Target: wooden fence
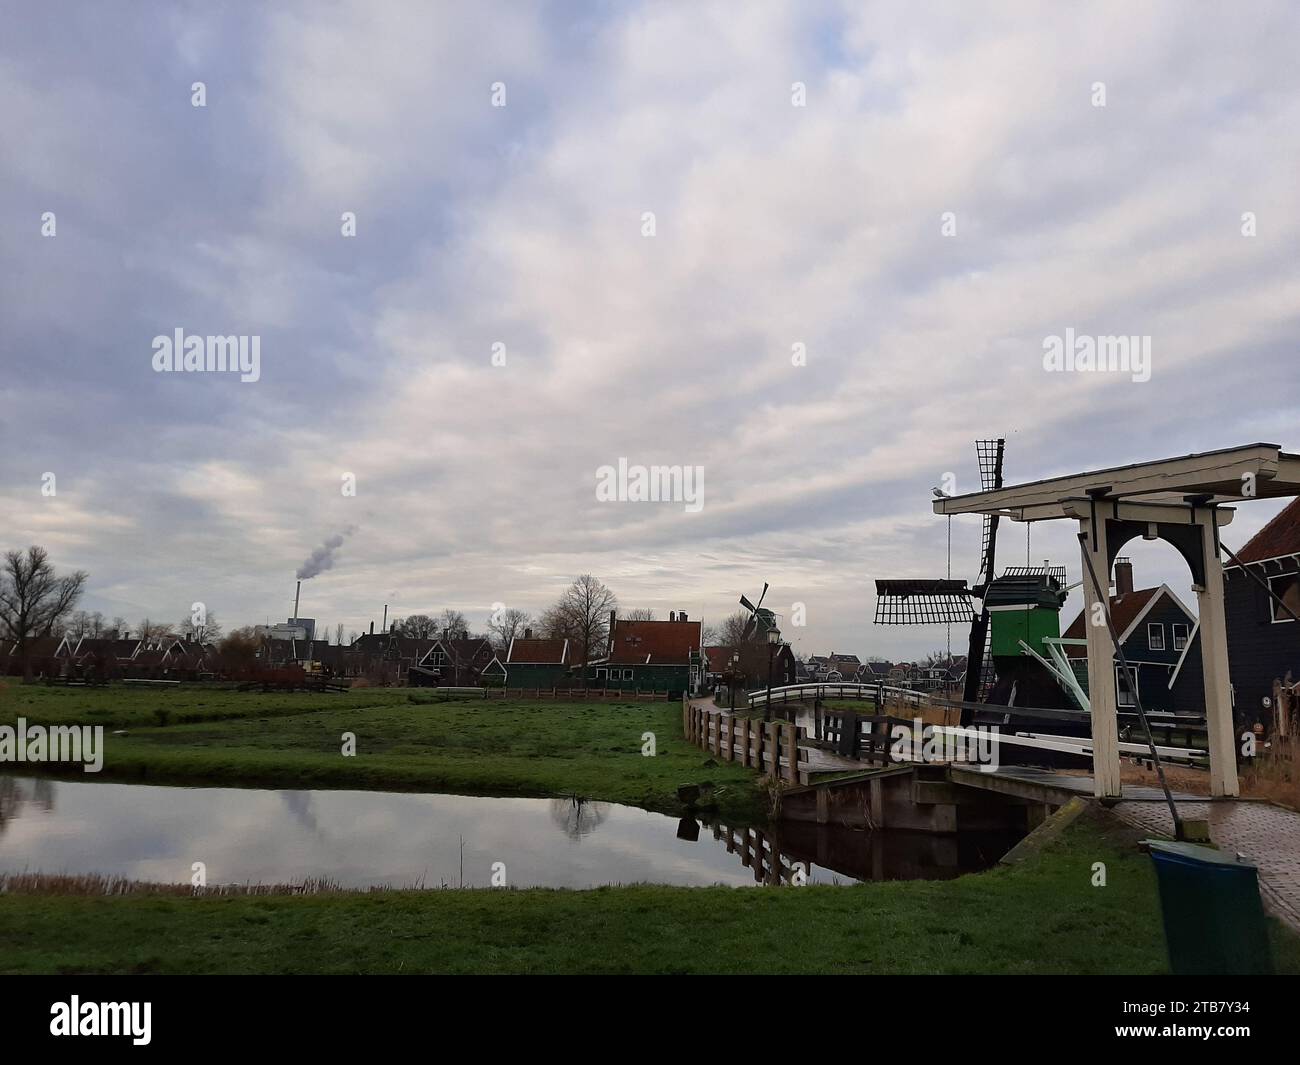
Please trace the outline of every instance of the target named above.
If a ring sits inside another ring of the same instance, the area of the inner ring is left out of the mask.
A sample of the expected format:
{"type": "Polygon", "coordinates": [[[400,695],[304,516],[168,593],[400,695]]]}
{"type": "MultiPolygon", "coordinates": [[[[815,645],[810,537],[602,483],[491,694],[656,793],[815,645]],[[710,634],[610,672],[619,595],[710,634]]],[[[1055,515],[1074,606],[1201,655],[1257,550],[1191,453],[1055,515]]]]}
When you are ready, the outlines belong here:
{"type": "Polygon", "coordinates": [[[593,700],[618,701],[667,701],[671,698],[670,691],[631,689],[584,688],[504,687],[473,687],[430,686],[412,688],[413,691],[421,691],[436,694],[480,696],[485,699],[550,699],[576,701],[593,700]]]}
{"type": "Polygon", "coordinates": [[[801,745],[805,738],[805,730],[787,721],[767,721],[692,704],[688,697],[683,696],[683,732],[688,741],[712,753],[721,761],[739,762],[746,767],[757,768],[770,777],[796,783],[801,780],[801,765],[806,767],[810,755],[801,745]]]}

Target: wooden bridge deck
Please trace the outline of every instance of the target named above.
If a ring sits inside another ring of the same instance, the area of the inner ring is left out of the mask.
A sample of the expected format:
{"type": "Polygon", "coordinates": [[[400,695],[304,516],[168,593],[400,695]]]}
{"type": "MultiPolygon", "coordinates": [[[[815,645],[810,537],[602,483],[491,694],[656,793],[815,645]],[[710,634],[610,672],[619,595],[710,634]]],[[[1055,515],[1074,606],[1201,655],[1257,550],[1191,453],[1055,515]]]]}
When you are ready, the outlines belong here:
{"type": "MultiPolygon", "coordinates": [[[[1066,799],[1075,795],[1091,797],[1094,790],[1093,777],[1086,774],[1073,774],[1024,766],[1000,766],[996,769],[986,770],[953,765],[950,769],[950,776],[954,783],[1050,802],[1057,798],[1066,799]]],[[[1165,802],[1164,793],[1157,787],[1124,785],[1123,800],[1134,802],[1165,802]]],[[[1173,792],[1175,802],[1205,802],[1205,797],[1182,792],[1173,792]]]]}

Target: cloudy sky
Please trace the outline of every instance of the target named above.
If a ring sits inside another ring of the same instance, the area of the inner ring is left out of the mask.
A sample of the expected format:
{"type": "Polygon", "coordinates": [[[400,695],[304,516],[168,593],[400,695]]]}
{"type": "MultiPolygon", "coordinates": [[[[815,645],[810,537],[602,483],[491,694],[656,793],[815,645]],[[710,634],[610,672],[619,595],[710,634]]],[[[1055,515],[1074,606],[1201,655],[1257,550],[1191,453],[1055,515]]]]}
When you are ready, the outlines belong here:
{"type": "MultiPolygon", "coordinates": [[[[931,488],[952,472],[959,492],[976,488],[975,438],[1006,436],[1008,482],[1260,440],[1298,448],[1300,83],[1294,3],[1232,5],[951,3],[237,4],[0,4],[0,541],[48,546],[57,565],[88,570],[87,609],[178,620],[201,600],[228,626],[289,616],[296,569],[323,540],[350,529],[333,568],[304,583],[302,614],[358,630],[382,616],[461,608],[480,626],[495,601],[539,611],[579,572],[601,576],[624,604],[720,618],[765,581],[798,651],[906,655],[943,646],[944,631],[872,627],[876,577],[944,575],[947,523],[930,512],[931,488]],[[1045,372],[1043,338],[1065,332],[1150,336],[1152,376],[1045,372]],[[174,333],[260,336],[260,376],[154,372],[152,338],[174,333]],[[597,470],[619,462],[704,467],[704,504],[598,501],[597,470]],[[789,625],[793,603],[806,603],[806,627],[789,625]]],[[[1172,547],[1134,549],[1138,583],[1189,584],[1172,547]]],[[[1028,556],[1079,566],[1071,529],[1036,526],[1028,556]]],[[[953,574],[974,577],[980,527],[977,518],[953,523],[953,574]]],[[[1278,507],[1243,506],[1227,542],[1239,547],[1278,507]]],[[[1000,564],[1025,560],[1024,527],[1006,532],[1000,564]]]]}

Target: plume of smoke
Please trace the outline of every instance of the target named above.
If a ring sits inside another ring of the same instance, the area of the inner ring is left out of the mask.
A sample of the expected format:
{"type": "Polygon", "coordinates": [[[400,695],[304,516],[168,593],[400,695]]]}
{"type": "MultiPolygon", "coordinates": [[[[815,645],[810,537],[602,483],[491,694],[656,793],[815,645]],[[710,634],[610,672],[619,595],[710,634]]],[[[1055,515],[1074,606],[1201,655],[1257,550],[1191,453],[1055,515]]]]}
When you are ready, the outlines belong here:
{"type": "Polygon", "coordinates": [[[309,557],[298,569],[295,577],[300,580],[309,579],[333,567],[335,562],[335,553],[345,540],[352,532],[354,528],[350,527],[327,538],[322,545],[314,549],[309,557]]]}

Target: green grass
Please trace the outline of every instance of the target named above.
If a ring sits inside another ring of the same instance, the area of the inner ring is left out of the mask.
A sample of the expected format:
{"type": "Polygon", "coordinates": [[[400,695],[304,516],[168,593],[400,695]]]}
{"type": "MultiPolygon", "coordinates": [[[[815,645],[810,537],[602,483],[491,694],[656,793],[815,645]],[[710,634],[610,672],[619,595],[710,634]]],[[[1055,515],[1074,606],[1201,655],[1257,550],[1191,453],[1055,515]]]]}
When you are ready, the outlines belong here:
{"type": "Polygon", "coordinates": [[[105,691],[17,686],[0,708],[0,724],[22,714],[32,722],[104,724],[108,729],[126,727],[126,736],[106,735],[102,779],[237,786],[437,791],[510,796],[571,795],[679,814],[678,785],[712,782],[719,811],[732,819],[753,820],[766,813],[766,801],[755,774],[731,763],[719,765],[680,737],[680,704],[673,702],[577,702],[439,699],[425,691],[401,689],[360,689],[341,695],[243,693],[182,688],[160,691],[112,688],[105,691]],[[654,733],[656,755],[642,756],[643,735],[654,733]],[[355,735],[355,757],[342,754],[345,733],[355,735]],[[168,725],[156,725],[158,709],[167,711],[168,725]]]}
{"type": "Polygon", "coordinates": [[[12,679],[0,682],[0,724],[12,724],[19,716],[34,724],[99,725],[112,729],[306,713],[314,710],[345,707],[350,708],[406,703],[410,692],[405,689],[359,688],[348,692],[327,694],[239,692],[230,687],[185,685],[175,688],[155,688],[115,685],[100,687],[67,687],[38,684],[24,685],[12,679]]]}
{"type": "MultiPolygon", "coordinates": [[[[1167,970],[1152,864],[1125,833],[1098,817],[1084,817],[1041,853],[1020,865],[944,882],[893,882],[851,887],[710,888],[626,887],[584,891],[449,891],[233,898],[0,896],[0,971],[15,973],[819,973],[1155,974],[1167,970]],[[1092,865],[1106,862],[1107,887],[1092,887],[1092,865]]],[[[1277,971],[1300,974],[1300,941],[1274,927],[1277,971]]]]}

